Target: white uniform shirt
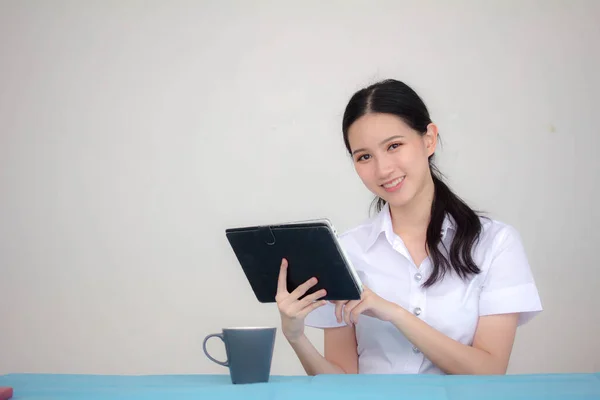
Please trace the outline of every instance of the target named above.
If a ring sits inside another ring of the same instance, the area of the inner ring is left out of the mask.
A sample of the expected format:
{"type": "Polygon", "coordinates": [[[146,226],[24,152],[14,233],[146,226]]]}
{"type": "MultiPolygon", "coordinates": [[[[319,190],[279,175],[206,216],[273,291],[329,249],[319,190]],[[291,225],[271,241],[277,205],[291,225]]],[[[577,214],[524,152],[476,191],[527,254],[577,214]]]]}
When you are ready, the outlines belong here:
{"type": "MultiPolygon", "coordinates": [[[[443,280],[426,289],[420,287],[432,271],[431,261],[427,257],[417,269],[400,237],[393,232],[389,209],[388,204],[375,217],[339,236],[341,243],[363,283],[382,298],[396,303],[413,313],[440,332],[464,344],[472,345],[479,316],[520,312],[519,325],[524,324],[543,309],[520,237],[516,230],[509,225],[493,220],[482,218],[482,230],[480,240],[475,246],[474,260],[482,272],[463,281],[453,272],[448,272],[443,280]]],[[[358,373],[369,374],[414,374],[419,373],[442,374],[444,373],[414,347],[394,325],[361,314],[355,327],[359,360],[358,373]]],[[[308,326],[322,328],[344,326],[345,322],[337,323],[333,305],[329,303],[308,314],[304,323],[308,326]]],[[[442,239],[449,249],[454,231],[452,218],[447,217],[443,223],[442,239]]]]}

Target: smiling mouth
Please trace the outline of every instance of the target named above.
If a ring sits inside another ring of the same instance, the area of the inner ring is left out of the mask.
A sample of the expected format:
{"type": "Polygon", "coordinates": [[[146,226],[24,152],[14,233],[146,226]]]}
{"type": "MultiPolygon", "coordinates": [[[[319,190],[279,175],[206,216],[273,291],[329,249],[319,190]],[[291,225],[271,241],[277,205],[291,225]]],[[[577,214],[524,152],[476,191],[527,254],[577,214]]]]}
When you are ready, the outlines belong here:
{"type": "Polygon", "coordinates": [[[402,176],[404,177],[397,178],[382,185],[381,186],[387,189],[394,188],[394,187],[399,185],[404,179],[406,177],[402,176]]]}

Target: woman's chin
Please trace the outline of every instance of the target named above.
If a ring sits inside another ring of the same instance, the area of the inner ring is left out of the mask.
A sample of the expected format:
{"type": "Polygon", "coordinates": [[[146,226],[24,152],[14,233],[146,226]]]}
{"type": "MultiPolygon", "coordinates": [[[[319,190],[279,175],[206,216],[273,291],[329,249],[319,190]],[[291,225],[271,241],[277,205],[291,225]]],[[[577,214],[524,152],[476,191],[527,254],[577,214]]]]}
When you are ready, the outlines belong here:
{"type": "Polygon", "coordinates": [[[396,193],[392,194],[388,193],[379,193],[378,195],[388,203],[390,207],[397,208],[401,208],[406,206],[410,201],[410,197],[406,196],[405,193],[396,193]]]}

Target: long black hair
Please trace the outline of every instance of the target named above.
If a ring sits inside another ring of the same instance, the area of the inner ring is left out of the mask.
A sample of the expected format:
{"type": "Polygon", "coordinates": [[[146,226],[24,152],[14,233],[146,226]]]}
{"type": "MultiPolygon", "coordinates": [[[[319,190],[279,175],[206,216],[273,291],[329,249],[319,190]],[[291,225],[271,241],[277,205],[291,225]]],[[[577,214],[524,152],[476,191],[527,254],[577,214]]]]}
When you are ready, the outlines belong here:
{"type": "MultiPolygon", "coordinates": [[[[434,186],[434,197],[431,208],[431,215],[426,234],[426,250],[432,260],[433,272],[422,286],[429,287],[442,278],[447,272],[453,270],[460,278],[465,278],[472,274],[478,274],[480,270],[473,260],[472,250],[479,238],[482,226],[478,215],[444,183],[442,175],[434,163],[432,154],[429,158],[429,164],[434,186]],[[449,251],[440,239],[443,222],[448,214],[453,218],[455,225],[454,237],[449,251]]],[[[426,105],[416,92],[403,82],[391,79],[387,79],[371,85],[358,91],[351,97],[344,113],[342,127],[345,145],[351,155],[351,150],[348,138],[348,128],[360,117],[369,113],[386,113],[398,116],[410,127],[422,135],[426,133],[428,125],[432,122],[426,105]]],[[[385,201],[377,196],[374,201],[378,213],[384,207],[385,201]]]]}

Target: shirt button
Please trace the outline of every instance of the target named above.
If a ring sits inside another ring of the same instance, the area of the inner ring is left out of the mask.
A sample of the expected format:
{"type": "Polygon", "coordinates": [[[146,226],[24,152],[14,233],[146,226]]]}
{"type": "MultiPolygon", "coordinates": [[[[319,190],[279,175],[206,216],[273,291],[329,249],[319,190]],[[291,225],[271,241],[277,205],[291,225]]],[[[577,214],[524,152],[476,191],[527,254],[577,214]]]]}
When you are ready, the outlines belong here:
{"type": "Polygon", "coordinates": [[[412,349],[415,354],[421,353],[420,352],[420,351],[417,347],[413,347],[412,349]]]}
{"type": "Polygon", "coordinates": [[[415,308],[413,312],[414,312],[414,314],[418,316],[420,315],[422,311],[421,308],[417,307],[418,308],[415,308]]]}
{"type": "Polygon", "coordinates": [[[414,275],[414,278],[417,282],[421,280],[422,278],[422,274],[420,273],[418,273],[414,275]]]}

